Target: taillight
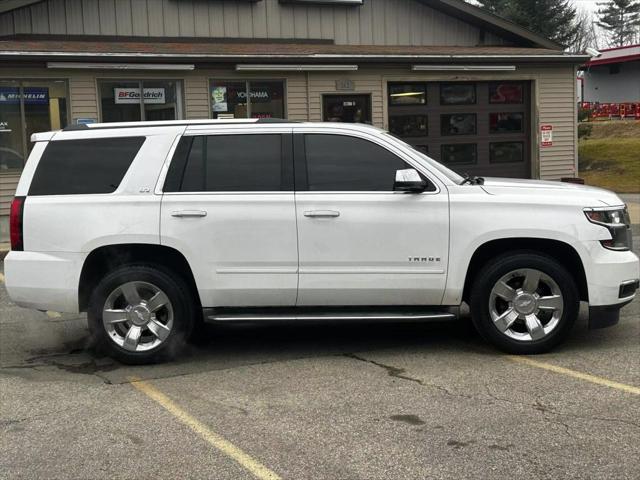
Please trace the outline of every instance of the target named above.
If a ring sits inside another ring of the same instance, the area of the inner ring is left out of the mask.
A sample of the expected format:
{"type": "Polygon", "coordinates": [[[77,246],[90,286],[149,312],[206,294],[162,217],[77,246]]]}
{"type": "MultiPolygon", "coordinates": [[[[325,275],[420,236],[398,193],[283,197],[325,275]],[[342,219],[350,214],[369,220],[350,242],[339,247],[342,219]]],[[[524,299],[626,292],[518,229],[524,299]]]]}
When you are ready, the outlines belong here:
{"type": "Polygon", "coordinates": [[[24,249],[23,228],[23,222],[24,206],[26,197],[15,197],[11,203],[10,214],[10,232],[11,250],[16,251],[21,251],[24,249]]]}

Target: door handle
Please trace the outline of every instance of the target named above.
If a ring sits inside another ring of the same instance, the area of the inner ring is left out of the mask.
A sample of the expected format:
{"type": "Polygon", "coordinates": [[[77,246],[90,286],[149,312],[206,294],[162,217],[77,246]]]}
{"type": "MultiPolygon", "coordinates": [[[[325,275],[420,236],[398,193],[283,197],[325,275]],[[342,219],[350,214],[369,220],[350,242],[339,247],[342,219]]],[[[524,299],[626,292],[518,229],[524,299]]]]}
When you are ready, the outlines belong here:
{"type": "Polygon", "coordinates": [[[304,214],[305,217],[337,217],[341,216],[339,211],[331,210],[314,210],[312,211],[305,211],[304,214]]]}
{"type": "Polygon", "coordinates": [[[173,211],[170,216],[177,217],[205,217],[207,214],[207,212],[202,210],[181,210],[177,211],[173,211]]]}

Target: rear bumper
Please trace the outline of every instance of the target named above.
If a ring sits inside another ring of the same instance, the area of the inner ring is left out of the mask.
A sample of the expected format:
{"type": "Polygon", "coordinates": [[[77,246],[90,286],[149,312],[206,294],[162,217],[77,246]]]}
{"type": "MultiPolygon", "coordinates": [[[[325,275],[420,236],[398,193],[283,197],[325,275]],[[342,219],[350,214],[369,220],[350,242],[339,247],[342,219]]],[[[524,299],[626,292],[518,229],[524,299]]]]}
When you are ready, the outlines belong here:
{"type": "Polygon", "coordinates": [[[5,280],[5,285],[10,298],[19,306],[41,310],[49,310],[72,313],[78,313],[79,309],[78,300],[78,291],[79,279],[85,255],[78,253],[68,253],[56,252],[52,253],[12,251],[4,258],[5,280]]]}

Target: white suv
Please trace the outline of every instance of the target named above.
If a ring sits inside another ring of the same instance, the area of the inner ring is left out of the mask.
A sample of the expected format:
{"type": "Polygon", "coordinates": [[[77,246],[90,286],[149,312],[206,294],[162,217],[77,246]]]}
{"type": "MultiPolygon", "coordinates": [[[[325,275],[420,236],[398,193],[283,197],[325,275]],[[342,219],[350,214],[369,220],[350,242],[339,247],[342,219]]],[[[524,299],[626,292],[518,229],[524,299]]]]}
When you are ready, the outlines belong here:
{"type": "Polygon", "coordinates": [[[566,183],[523,180],[464,178],[382,130],[363,125],[252,120],[208,121],[88,125],[33,135],[34,146],[19,183],[10,218],[12,250],[5,260],[6,288],[17,305],[38,309],[86,313],[95,339],[110,354],[125,362],[149,362],[175,353],[203,319],[222,321],[291,319],[448,319],[462,302],[470,304],[474,325],[489,342],[510,353],[536,353],[548,350],[567,336],[578,314],[580,300],[589,302],[591,327],[611,326],[619,320],[619,309],[634,298],[640,274],[638,258],[632,253],[630,221],[624,204],[613,192],[566,183]]]}

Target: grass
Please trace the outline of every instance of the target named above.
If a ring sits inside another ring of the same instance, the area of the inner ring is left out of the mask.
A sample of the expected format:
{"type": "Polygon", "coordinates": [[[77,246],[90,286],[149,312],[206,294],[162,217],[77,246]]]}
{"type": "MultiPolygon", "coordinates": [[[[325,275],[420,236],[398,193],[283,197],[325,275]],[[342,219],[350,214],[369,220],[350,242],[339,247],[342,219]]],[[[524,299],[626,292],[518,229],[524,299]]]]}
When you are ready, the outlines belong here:
{"type": "Polygon", "coordinates": [[[586,184],[601,187],[620,193],[635,193],[640,192],[640,122],[628,122],[614,122],[594,123],[589,136],[579,141],[579,176],[583,178],[586,184]]]}

